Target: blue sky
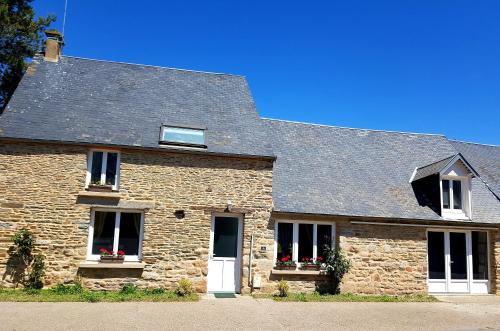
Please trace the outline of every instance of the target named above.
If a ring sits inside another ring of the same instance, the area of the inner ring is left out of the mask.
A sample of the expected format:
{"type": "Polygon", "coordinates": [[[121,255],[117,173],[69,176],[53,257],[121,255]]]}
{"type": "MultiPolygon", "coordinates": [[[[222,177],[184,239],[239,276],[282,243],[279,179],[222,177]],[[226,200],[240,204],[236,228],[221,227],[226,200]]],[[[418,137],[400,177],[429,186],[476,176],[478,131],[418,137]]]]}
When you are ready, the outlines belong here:
{"type": "MultiPolygon", "coordinates": [[[[68,0],[65,55],[190,69],[240,74],[247,77],[260,114],[266,117],[350,127],[445,134],[450,138],[489,144],[500,145],[500,1],[425,0],[331,1],[216,1],[131,1],[68,0]]],[[[53,13],[59,17],[53,27],[61,29],[65,0],[37,1],[33,4],[38,15],[53,13]]]]}

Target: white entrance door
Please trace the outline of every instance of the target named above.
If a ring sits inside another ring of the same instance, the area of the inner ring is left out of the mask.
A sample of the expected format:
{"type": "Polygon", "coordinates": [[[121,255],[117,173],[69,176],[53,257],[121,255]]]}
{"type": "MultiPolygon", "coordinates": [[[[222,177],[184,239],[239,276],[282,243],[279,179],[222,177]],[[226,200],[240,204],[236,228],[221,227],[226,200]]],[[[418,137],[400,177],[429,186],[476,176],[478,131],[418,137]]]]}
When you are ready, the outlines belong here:
{"type": "Polygon", "coordinates": [[[477,231],[469,231],[447,230],[445,231],[433,230],[427,232],[428,246],[428,288],[430,293],[469,293],[486,294],[489,292],[488,255],[488,239],[487,232],[477,231]]]}
{"type": "Polygon", "coordinates": [[[241,217],[233,216],[214,216],[212,220],[210,239],[210,251],[208,265],[208,285],[207,283],[208,292],[228,292],[235,293],[240,291],[241,252],[242,240],[242,222],[241,217]]]}

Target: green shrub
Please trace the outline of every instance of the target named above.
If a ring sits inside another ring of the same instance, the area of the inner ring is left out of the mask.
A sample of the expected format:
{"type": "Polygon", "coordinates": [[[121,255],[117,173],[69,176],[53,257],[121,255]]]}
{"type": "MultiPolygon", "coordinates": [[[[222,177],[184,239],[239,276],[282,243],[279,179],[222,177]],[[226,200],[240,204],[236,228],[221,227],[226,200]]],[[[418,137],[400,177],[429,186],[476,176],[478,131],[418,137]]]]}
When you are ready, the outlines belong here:
{"type": "Polygon", "coordinates": [[[165,289],[161,287],[159,288],[155,288],[151,290],[150,291],[151,294],[160,295],[158,294],[163,294],[165,293],[165,289]]]}
{"type": "Polygon", "coordinates": [[[137,292],[137,286],[131,283],[124,284],[121,290],[120,293],[125,294],[133,294],[137,292]]]}
{"type": "Polygon", "coordinates": [[[10,256],[7,262],[6,274],[10,274],[15,285],[21,284],[28,288],[39,289],[43,287],[43,278],[45,274],[44,269],[45,267],[43,255],[33,255],[34,245],[35,240],[34,240],[33,235],[28,229],[22,228],[11,238],[14,244],[9,250],[9,254],[10,256]]]}
{"type": "Polygon", "coordinates": [[[194,293],[194,289],[191,281],[188,279],[186,279],[184,278],[180,280],[176,289],[175,292],[178,296],[188,296],[194,293]]]}
{"type": "Polygon", "coordinates": [[[281,279],[278,283],[279,298],[280,297],[287,297],[289,293],[289,286],[286,280],[281,279]]]}
{"type": "Polygon", "coordinates": [[[62,295],[69,294],[80,294],[83,292],[83,288],[81,284],[77,283],[75,284],[66,285],[62,284],[58,284],[53,288],[50,290],[56,294],[62,295]]]}
{"type": "Polygon", "coordinates": [[[90,291],[85,291],[81,293],[81,295],[82,299],[88,302],[96,302],[100,301],[100,299],[98,293],[90,291]]]}
{"type": "Polygon", "coordinates": [[[326,289],[326,292],[332,294],[340,294],[340,285],[342,280],[344,276],[350,269],[351,265],[350,261],[346,258],[341,249],[337,249],[331,248],[326,246],[323,251],[325,258],[326,271],[329,279],[329,285],[326,289]]]}
{"type": "Polygon", "coordinates": [[[44,261],[45,257],[42,255],[35,255],[33,260],[28,277],[25,284],[26,287],[34,289],[41,289],[43,286],[43,278],[45,274],[45,265],[44,261]]]}

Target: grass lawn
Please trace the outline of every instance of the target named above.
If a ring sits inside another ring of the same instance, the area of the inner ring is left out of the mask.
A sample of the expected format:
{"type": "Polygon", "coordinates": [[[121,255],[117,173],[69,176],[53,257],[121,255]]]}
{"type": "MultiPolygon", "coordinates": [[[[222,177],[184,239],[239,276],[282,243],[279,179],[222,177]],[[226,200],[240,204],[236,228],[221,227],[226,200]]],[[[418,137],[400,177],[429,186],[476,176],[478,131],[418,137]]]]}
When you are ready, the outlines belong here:
{"type": "Polygon", "coordinates": [[[276,295],[266,294],[257,294],[252,296],[255,298],[269,298],[281,302],[435,302],[439,301],[435,297],[427,295],[404,295],[400,296],[378,295],[359,295],[353,294],[323,295],[316,293],[291,293],[286,297],[280,297],[276,295]]]}
{"type": "Polygon", "coordinates": [[[124,289],[120,291],[90,291],[74,285],[72,286],[56,286],[55,288],[38,290],[12,289],[0,289],[0,302],[124,302],[128,301],[169,302],[192,301],[198,301],[199,298],[197,294],[193,294],[185,296],[178,296],[174,291],[152,290],[142,290],[134,288],[124,289]]]}

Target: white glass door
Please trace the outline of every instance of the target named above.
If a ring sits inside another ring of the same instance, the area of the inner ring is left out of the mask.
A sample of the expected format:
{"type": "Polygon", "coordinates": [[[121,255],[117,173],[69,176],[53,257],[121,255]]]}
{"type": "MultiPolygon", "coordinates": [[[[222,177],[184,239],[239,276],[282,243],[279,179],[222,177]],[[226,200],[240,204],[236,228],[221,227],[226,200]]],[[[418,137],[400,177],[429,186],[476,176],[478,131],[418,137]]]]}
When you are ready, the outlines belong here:
{"type": "Polygon", "coordinates": [[[488,246],[488,237],[487,232],[477,231],[436,231],[432,230],[427,232],[428,260],[428,289],[430,293],[464,293],[487,294],[489,291],[488,246]]]}
{"type": "Polygon", "coordinates": [[[234,293],[240,291],[240,275],[241,245],[242,223],[240,217],[215,216],[212,222],[210,244],[210,252],[208,264],[208,285],[207,283],[208,292],[229,292],[234,293]]]}

